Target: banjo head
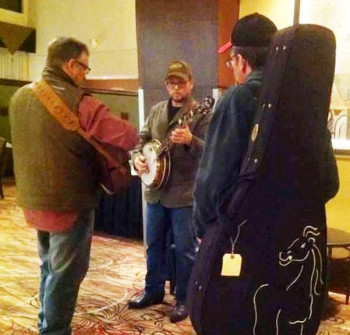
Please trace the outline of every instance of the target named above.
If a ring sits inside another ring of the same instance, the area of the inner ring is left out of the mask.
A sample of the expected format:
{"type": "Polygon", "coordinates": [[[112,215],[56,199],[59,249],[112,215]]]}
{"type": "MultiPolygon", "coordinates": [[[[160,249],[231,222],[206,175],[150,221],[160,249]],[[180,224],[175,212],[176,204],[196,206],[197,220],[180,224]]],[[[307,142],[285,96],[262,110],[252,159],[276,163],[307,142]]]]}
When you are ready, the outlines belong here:
{"type": "Polygon", "coordinates": [[[168,151],[160,156],[158,156],[161,148],[161,143],[158,139],[153,139],[153,140],[145,144],[142,150],[142,154],[146,159],[148,163],[149,171],[148,173],[142,173],[141,178],[142,182],[148,187],[155,189],[157,189],[164,185],[168,177],[170,168],[170,163],[168,151]]]}

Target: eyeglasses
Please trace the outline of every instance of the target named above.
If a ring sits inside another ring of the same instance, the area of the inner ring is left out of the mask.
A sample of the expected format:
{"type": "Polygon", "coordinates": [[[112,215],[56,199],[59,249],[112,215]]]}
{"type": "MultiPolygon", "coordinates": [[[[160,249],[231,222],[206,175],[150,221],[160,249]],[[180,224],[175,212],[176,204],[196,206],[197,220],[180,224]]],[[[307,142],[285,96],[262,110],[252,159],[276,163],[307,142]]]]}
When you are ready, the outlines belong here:
{"type": "Polygon", "coordinates": [[[227,60],[225,64],[226,64],[226,67],[232,69],[234,66],[234,59],[237,55],[238,54],[234,54],[229,58],[231,59],[227,60]]]}
{"type": "Polygon", "coordinates": [[[81,62],[75,59],[76,62],[83,68],[84,74],[88,74],[91,70],[92,69],[88,67],[88,66],[81,62]]]}
{"type": "Polygon", "coordinates": [[[166,83],[167,87],[171,89],[175,89],[176,85],[179,89],[186,87],[185,86],[187,82],[188,81],[167,81],[166,83]]]}

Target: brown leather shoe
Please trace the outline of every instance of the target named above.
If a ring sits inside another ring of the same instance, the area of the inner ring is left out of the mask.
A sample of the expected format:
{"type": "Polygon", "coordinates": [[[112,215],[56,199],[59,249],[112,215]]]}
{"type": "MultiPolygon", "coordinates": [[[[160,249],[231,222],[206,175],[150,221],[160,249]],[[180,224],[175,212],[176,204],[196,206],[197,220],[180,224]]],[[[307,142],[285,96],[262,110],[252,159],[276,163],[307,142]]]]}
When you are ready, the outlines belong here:
{"type": "Polygon", "coordinates": [[[144,291],[142,291],[142,292],[138,294],[131,298],[128,302],[128,307],[131,309],[139,309],[147,307],[152,305],[159,304],[163,302],[164,294],[153,295],[149,294],[148,294],[144,291]]]}
{"type": "Polygon", "coordinates": [[[177,303],[175,307],[173,309],[170,316],[170,321],[173,323],[175,323],[183,320],[187,318],[188,314],[186,305],[185,304],[177,303]]]}

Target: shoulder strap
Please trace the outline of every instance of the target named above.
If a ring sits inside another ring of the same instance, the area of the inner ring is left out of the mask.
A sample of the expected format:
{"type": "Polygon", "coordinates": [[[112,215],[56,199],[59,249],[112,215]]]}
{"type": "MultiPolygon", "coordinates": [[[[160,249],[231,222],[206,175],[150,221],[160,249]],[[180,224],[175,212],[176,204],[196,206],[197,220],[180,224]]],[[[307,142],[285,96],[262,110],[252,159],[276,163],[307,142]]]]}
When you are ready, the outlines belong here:
{"type": "Polygon", "coordinates": [[[48,112],[61,124],[63,128],[71,131],[75,131],[93,146],[94,146],[99,153],[104,156],[107,160],[112,162],[123,174],[127,173],[127,169],[117,160],[110,155],[96,140],[88,136],[88,135],[80,126],[78,118],[59,96],[57,94],[51,86],[43,79],[40,80],[33,83],[31,88],[33,93],[43,105],[48,112]]]}

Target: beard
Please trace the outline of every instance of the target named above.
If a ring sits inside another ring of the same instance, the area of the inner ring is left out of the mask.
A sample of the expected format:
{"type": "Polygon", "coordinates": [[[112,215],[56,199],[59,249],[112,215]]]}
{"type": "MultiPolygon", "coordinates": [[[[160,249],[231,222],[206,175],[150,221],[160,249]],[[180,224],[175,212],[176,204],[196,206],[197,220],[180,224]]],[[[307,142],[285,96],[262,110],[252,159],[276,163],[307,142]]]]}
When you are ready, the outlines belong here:
{"type": "Polygon", "coordinates": [[[178,92],[174,92],[171,97],[172,101],[176,102],[177,103],[182,103],[188,100],[189,96],[188,94],[183,94],[178,92]]]}

